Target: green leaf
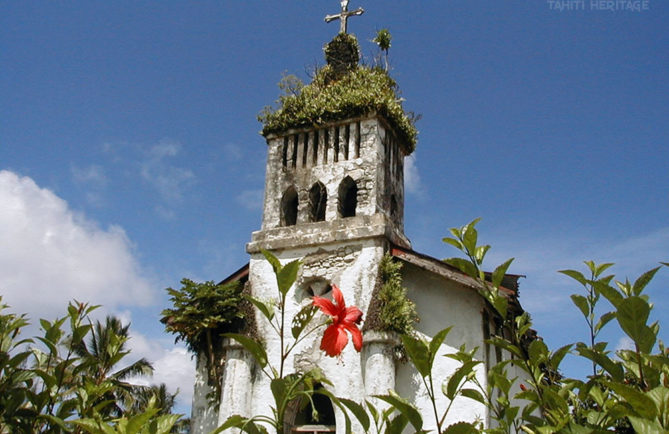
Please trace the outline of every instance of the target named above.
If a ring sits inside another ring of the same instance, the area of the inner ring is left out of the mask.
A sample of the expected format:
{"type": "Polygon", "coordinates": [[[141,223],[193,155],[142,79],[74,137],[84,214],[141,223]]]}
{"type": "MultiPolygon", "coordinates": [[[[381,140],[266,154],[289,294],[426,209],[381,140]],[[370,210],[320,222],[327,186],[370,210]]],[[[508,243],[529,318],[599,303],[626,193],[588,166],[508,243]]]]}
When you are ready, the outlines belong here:
{"type": "Polygon", "coordinates": [[[270,387],[272,393],[276,404],[276,408],[281,408],[286,398],[287,390],[288,390],[287,379],[283,378],[276,378],[271,380],[270,387]]]}
{"type": "Polygon", "coordinates": [[[365,432],[368,432],[370,427],[370,420],[368,415],[363,406],[352,400],[344,398],[339,398],[339,400],[356,418],[359,421],[365,432]]]}
{"type": "Polygon", "coordinates": [[[276,276],[279,273],[282,268],[280,261],[270,252],[266,250],[262,249],[261,251],[263,255],[264,255],[266,259],[271,265],[276,276]]]}
{"type": "Polygon", "coordinates": [[[452,326],[450,326],[437,332],[432,339],[429,344],[429,369],[431,370],[437,353],[440,347],[443,343],[445,339],[452,329],[452,326]]]}
{"type": "Polygon", "coordinates": [[[621,301],[617,310],[617,319],[622,329],[639,347],[642,352],[649,353],[654,345],[656,337],[652,330],[646,325],[650,312],[650,306],[647,301],[638,296],[632,296],[621,301]]]}
{"type": "Polygon", "coordinates": [[[469,398],[485,405],[486,403],[484,396],[478,390],[469,388],[464,388],[460,390],[460,395],[469,398]]]}
{"type": "Polygon", "coordinates": [[[633,387],[617,382],[605,381],[604,384],[605,384],[619,395],[628,403],[639,416],[649,419],[655,418],[657,414],[657,409],[652,399],[644,393],[633,387]]]}
{"type": "Polygon", "coordinates": [[[520,348],[504,339],[496,337],[493,337],[487,341],[498,347],[506,350],[518,358],[523,358],[523,354],[520,348]]]}
{"type": "Polygon", "coordinates": [[[244,348],[252,354],[262,369],[267,365],[268,361],[267,354],[265,350],[258,342],[247,336],[239,334],[233,333],[226,333],[222,335],[236,341],[241,344],[244,348]]]}
{"type": "Polygon", "coordinates": [[[248,296],[244,297],[251,302],[270,322],[273,319],[275,314],[273,305],[270,303],[266,303],[252,296],[248,295],[248,296]]]}
{"type": "Polygon", "coordinates": [[[292,323],[291,333],[294,339],[298,339],[303,331],[310,323],[318,310],[318,308],[312,304],[308,304],[303,307],[293,318],[292,323]]]}
{"type": "Polygon", "coordinates": [[[170,433],[175,423],[183,416],[179,414],[165,414],[167,415],[162,415],[155,419],[154,420],[154,426],[148,431],[152,434],[165,434],[170,433]]]}
{"type": "Polygon", "coordinates": [[[510,258],[505,262],[497,267],[494,271],[492,275],[492,284],[495,288],[499,288],[504,277],[511,263],[513,262],[514,258],[510,258]]]}
{"type": "Polygon", "coordinates": [[[459,240],[452,238],[446,237],[442,239],[443,242],[449,244],[453,246],[459,250],[464,250],[464,246],[460,242],[459,240]]]}
{"type": "Polygon", "coordinates": [[[568,276],[582,284],[584,286],[586,286],[587,282],[588,282],[586,278],[584,277],[582,273],[576,270],[572,270],[568,269],[569,270],[562,270],[558,271],[558,272],[568,276]]]}
{"type": "Polygon", "coordinates": [[[471,224],[466,226],[466,227],[462,241],[468,253],[474,255],[476,250],[478,237],[478,233],[473,224],[471,224]]]}
{"type": "Polygon", "coordinates": [[[657,272],[661,267],[657,267],[650,270],[641,275],[633,284],[633,294],[638,296],[653,278],[657,272]]]}
{"type": "Polygon", "coordinates": [[[447,427],[443,432],[443,434],[476,434],[481,432],[472,424],[467,422],[458,422],[447,427]]]}
{"type": "Polygon", "coordinates": [[[594,328],[595,333],[597,333],[609,322],[616,317],[616,312],[609,312],[602,315],[597,323],[594,328]]]}
{"type": "Polygon", "coordinates": [[[622,382],[624,379],[624,370],[621,364],[614,361],[601,351],[594,351],[583,344],[577,344],[576,349],[579,355],[593,361],[600,366],[616,381],[622,382]]]}
{"type": "Polygon", "coordinates": [[[409,421],[405,414],[400,413],[386,424],[385,434],[402,434],[409,421]]]}
{"type": "Polygon", "coordinates": [[[595,269],[593,271],[594,275],[598,277],[599,276],[606,270],[615,264],[613,263],[603,263],[598,265],[597,265],[595,269]]]}
{"type": "Polygon", "coordinates": [[[545,362],[547,358],[548,354],[548,349],[546,345],[543,341],[539,339],[533,340],[528,349],[530,360],[534,365],[538,365],[545,362]]]}
{"type": "Polygon", "coordinates": [[[375,397],[387,402],[397,409],[401,413],[405,415],[414,428],[418,431],[422,430],[423,421],[420,412],[410,403],[395,393],[394,391],[390,390],[388,395],[375,395],[375,397]]]}
{"type": "Polygon", "coordinates": [[[581,295],[575,294],[571,294],[571,298],[573,302],[579,309],[583,315],[584,317],[588,318],[590,314],[590,309],[587,298],[581,295]]]}
{"type": "Polygon", "coordinates": [[[635,433],[661,433],[667,431],[655,420],[650,420],[642,418],[632,416],[628,416],[629,421],[633,428],[635,433]]]}
{"type": "Polygon", "coordinates": [[[442,384],[442,391],[447,398],[452,401],[455,398],[461,383],[464,378],[468,378],[469,376],[474,374],[474,367],[483,362],[477,361],[469,361],[460,366],[448,380],[442,384]]]}
{"type": "Polygon", "coordinates": [[[482,245],[476,247],[476,252],[475,250],[474,256],[479,264],[483,262],[485,256],[491,247],[490,245],[482,245]]]}
{"type": "MultiPolygon", "coordinates": [[[[90,418],[86,418],[82,419],[74,420],[71,422],[90,433],[103,433],[116,434],[116,431],[111,427],[106,424],[99,422],[94,419],[90,418]]],[[[69,431],[65,425],[62,426],[63,432],[67,432],[69,431]]]]}
{"type": "Polygon", "coordinates": [[[453,257],[455,258],[450,258],[443,260],[448,264],[456,268],[462,272],[474,278],[478,278],[478,273],[475,266],[469,261],[462,258],[453,257]]]}
{"type": "Polygon", "coordinates": [[[646,393],[647,396],[651,398],[654,402],[657,409],[660,409],[660,413],[669,419],[669,389],[665,386],[658,386],[646,393]]]}
{"type": "Polygon", "coordinates": [[[550,364],[552,368],[558,370],[559,366],[564,358],[569,352],[573,344],[569,344],[560,348],[554,352],[550,358],[550,364]]]}
{"type": "Polygon", "coordinates": [[[409,358],[418,371],[420,375],[424,378],[429,375],[431,370],[430,355],[429,349],[427,343],[421,339],[408,335],[402,335],[401,340],[405,350],[409,358]]]}
{"type": "Polygon", "coordinates": [[[222,432],[227,429],[232,428],[238,428],[245,432],[249,434],[266,434],[267,430],[262,426],[258,425],[251,419],[246,418],[239,415],[232,415],[220,426],[210,434],[217,434],[222,432]]]}
{"type": "Polygon", "coordinates": [[[495,309],[503,318],[507,318],[508,304],[508,299],[502,295],[498,294],[494,294],[492,300],[492,304],[495,309]]]}
{"type": "Polygon", "coordinates": [[[279,290],[281,294],[285,296],[286,294],[297,279],[297,274],[299,267],[301,263],[298,259],[285,265],[279,272],[276,277],[279,290]]]}
{"type": "Polygon", "coordinates": [[[620,292],[606,283],[601,281],[596,281],[591,283],[596,291],[601,294],[616,308],[623,299],[624,298],[620,292]]]}
{"type": "Polygon", "coordinates": [[[129,418],[127,423],[126,430],[126,434],[138,434],[140,431],[150,420],[159,410],[155,408],[148,408],[145,412],[129,418]]]}

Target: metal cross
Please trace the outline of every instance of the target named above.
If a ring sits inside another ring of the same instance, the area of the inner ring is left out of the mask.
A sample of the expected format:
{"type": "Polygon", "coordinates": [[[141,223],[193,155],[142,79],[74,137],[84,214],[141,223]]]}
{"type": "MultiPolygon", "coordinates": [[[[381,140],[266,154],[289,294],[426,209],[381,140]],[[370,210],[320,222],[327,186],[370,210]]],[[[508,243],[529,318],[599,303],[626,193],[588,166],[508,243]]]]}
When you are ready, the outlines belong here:
{"type": "Polygon", "coordinates": [[[340,33],[347,33],[347,21],[348,17],[357,15],[361,15],[364,13],[364,9],[361,7],[353,11],[348,11],[348,6],[349,0],[340,0],[341,7],[341,11],[339,14],[327,15],[324,21],[328,23],[339,18],[340,22],[340,33]]]}

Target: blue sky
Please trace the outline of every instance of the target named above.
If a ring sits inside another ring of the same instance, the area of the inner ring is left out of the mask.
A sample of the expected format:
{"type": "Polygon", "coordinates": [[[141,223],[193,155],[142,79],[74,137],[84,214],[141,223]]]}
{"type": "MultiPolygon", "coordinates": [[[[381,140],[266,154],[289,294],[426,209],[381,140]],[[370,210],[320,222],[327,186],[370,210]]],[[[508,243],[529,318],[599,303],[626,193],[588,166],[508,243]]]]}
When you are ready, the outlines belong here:
{"type": "MultiPolygon", "coordinates": [[[[266,150],[255,115],[279,96],[276,84],[286,72],[308,80],[309,71],[323,63],[322,46],[336,34],[339,25],[323,23],[324,15],[338,11],[339,1],[256,1],[240,2],[4,2],[0,7],[0,236],[0,292],[11,305],[35,318],[59,315],[71,297],[96,303],[132,322],[134,351],[156,361],[156,379],[181,388],[182,410],[189,406],[192,363],[182,347],[174,347],[157,319],[167,304],[164,287],[178,285],[181,277],[217,281],[247,262],[244,245],[260,226],[266,150]]],[[[597,1],[572,2],[536,1],[361,1],[351,1],[350,8],[365,7],[365,15],[350,19],[349,31],[359,36],[365,63],[373,63],[376,50],[371,42],[376,30],[387,26],[393,37],[390,55],[392,74],[402,89],[406,109],[422,114],[418,147],[408,166],[405,231],[417,251],[443,258],[457,253],[440,241],[449,229],[481,216],[481,238],[492,245],[490,269],[510,256],[517,258],[510,272],[528,275],[521,283],[521,300],[533,316],[538,331],[552,347],[586,338],[586,332],[568,296],[579,289],[555,270],[580,267],[582,260],[613,261],[619,278],[633,277],[669,258],[669,4],[664,1],[616,2],[612,9],[597,1]]],[[[656,304],[656,317],[669,308],[666,292],[669,270],[664,269],[649,290],[656,304]]],[[[624,343],[614,325],[606,335],[613,347],[624,343]]],[[[569,369],[581,373],[580,365],[569,361],[569,369]]]]}

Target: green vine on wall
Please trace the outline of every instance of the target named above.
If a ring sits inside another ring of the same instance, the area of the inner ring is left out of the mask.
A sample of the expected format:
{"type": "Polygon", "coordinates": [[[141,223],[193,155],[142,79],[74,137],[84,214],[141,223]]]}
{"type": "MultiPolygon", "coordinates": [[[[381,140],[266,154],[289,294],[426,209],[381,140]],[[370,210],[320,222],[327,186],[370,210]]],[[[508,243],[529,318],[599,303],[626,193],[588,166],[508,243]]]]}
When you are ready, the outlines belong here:
{"type": "Polygon", "coordinates": [[[377,289],[368,313],[365,325],[365,330],[387,331],[410,335],[414,333],[414,323],[419,320],[414,303],[407,296],[407,290],[402,286],[401,263],[393,260],[392,256],[386,253],[379,264],[379,275],[380,285],[377,289]]]}

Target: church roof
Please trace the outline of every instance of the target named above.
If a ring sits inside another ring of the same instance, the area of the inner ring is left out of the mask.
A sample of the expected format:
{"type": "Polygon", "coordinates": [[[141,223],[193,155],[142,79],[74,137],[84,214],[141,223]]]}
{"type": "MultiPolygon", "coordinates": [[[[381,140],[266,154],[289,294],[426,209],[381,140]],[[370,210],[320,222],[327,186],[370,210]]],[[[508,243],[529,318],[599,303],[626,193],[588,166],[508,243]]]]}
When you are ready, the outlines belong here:
{"type": "MultiPolygon", "coordinates": [[[[391,246],[390,254],[394,257],[425,270],[433,273],[472,289],[478,291],[480,285],[476,280],[454,267],[439,259],[412,250],[397,246],[391,246]]],[[[518,280],[525,275],[505,274],[499,289],[509,300],[509,306],[514,310],[516,314],[521,314],[523,310],[518,300],[519,287],[518,280]]],[[[490,279],[493,273],[485,272],[486,279],[490,279]]]]}

